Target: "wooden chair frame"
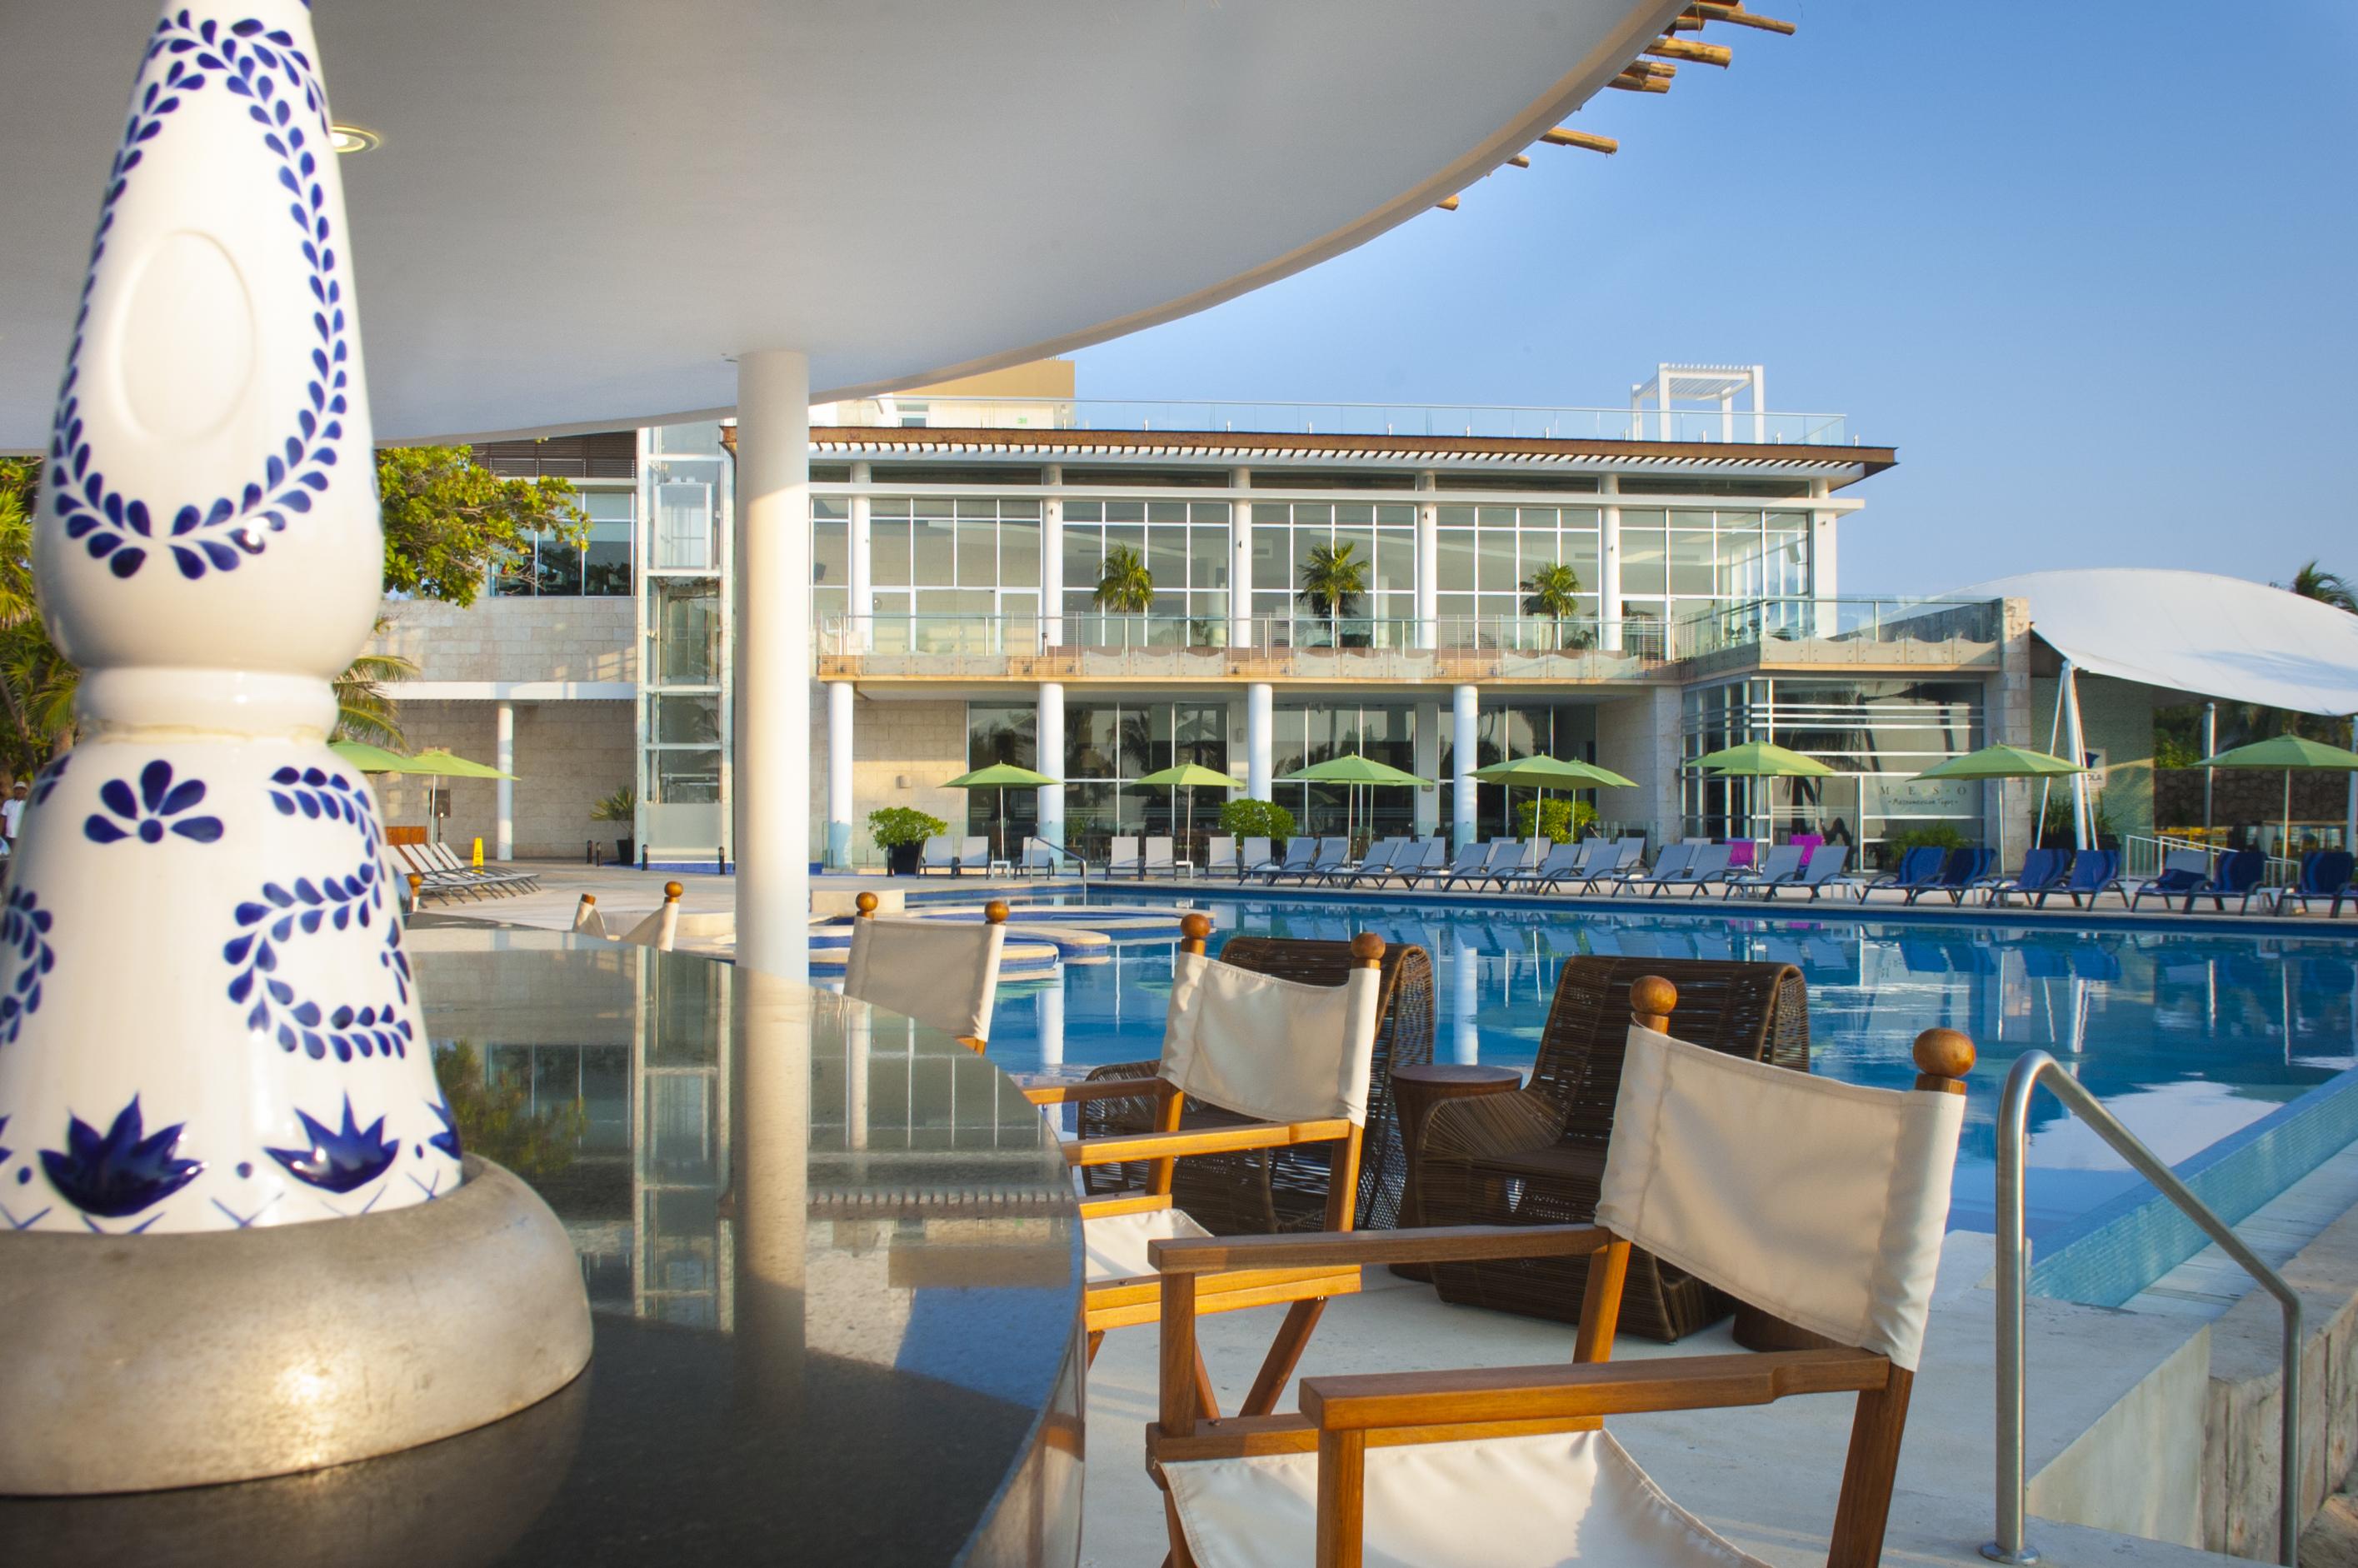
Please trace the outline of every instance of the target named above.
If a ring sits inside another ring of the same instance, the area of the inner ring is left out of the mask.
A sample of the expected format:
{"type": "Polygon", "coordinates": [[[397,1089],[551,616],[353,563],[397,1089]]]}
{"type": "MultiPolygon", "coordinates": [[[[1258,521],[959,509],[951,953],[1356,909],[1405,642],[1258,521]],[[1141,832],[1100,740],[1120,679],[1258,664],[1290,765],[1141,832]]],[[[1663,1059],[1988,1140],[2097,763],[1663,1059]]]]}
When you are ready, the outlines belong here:
{"type": "MultiPolygon", "coordinates": [[[[1834,1348],[1688,1357],[1613,1365],[1611,1357],[1631,1243],[1594,1224],[1526,1227],[1474,1226],[1409,1230],[1153,1241],[1149,1255],[1163,1279],[1158,1417],[1147,1429],[1147,1467],[1164,1492],[1171,1568],[1196,1568],[1163,1475],[1163,1464],[1307,1452],[1318,1454],[1316,1568],[1358,1568],[1362,1562],[1366,1450],[1370,1447],[1597,1430],[1610,1414],[1757,1405],[1800,1394],[1854,1392],[1857,1400],[1830,1545],[1827,1568],[1878,1568],[1914,1375],[1876,1351],[1834,1348]],[[1308,1378],[1302,1384],[1298,1415],[1250,1411],[1224,1421],[1203,1396],[1195,1327],[1201,1281],[1255,1272],[1545,1257],[1591,1259],[1572,1364],[1308,1378]]],[[[1953,1031],[1931,1029],[1916,1039],[1917,1089],[1963,1094],[1974,1054],[1970,1040],[1953,1031]]],[[[1669,981],[1650,976],[1632,984],[1633,1022],[1666,1033],[1676,993],[1669,981]]]]}
{"type": "MultiPolygon", "coordinates": [[[[873,919],[877,914],[881,901],[875,892],[862,890],[855,898],[856,919],[873,919]]],[[[985,905],[985,923],[994,925],[1004,925],[1010,918],[1011,908],[1004,901],[993,899],[985,905]]],[[[968,1035],[953,1035],[954,1039],[976,1054],[983,1054],[987,1048],[987,1038],[968,1035]]],[[[680,884],[671,883],[666,887],[676,889],[680,884]]]]}
{"type": "MultiPolygon", "coordinates": [[[[1087,1355],[1092,1362],[1108,1329],[1160,1320],[1163,1326],[1163,1373],[1170,1377],[1172,1345],[1183,1347],[1190,1410],[1218,1415],[1217,1403],[1193,1331],[1195,1315],[1286,1303],[1290,1308],[1238,1412],[1245,1418],[1266,1417],[1284,1390],[1329,1298],[1358,1292],[1362,1283],[1357,1260],[1311,1258],[1112,1281],[1087,1287],[1084,1312],[1087,1355]],[[1175,1311],[1185,1325],[1175,1342],[1170,1330],[1175,1311]]],[[[1184,1098],[1178,1087],[1158,1077],[1036,1086],[1024,1092],[1039,1107],[1151,1096],[1155,1100],[1155,1131],[1070,1141],[1063,1146],[1066,1163],[1074,1167],[1135,1162],[1150,1164],[1146,1192],[1087,1201],[1080,1205],[1082,1219],[1171,1209],[1176,1161],[1190,1156],[1328,1142],[1333,1148],[1325,1236],[1353,1234],[1364,1130],[1344,1118],[1179,1130],[1184,1098]]],[[[1210,930],[1209,917],[1193,913],[1182,919],[1183,950],[1201,957],[1210,930]]],[[[1379,971],[1384,943],[1369,932],[1353,937],[1352,956],[1358,968],[1379,971]]]]}

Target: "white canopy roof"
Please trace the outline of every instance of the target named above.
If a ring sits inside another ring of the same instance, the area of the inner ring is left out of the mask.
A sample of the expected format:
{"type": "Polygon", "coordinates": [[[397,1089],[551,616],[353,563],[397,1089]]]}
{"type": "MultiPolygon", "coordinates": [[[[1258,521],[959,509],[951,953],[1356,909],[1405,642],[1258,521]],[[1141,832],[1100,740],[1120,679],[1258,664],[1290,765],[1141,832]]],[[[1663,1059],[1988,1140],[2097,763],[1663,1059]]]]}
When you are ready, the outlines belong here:
{"type": "Polygon", "coordinates": [[[2215,574],[2152,568],[2103,568],[2036,572],[1996,579],[1959,590],[1960,598],[2021,597],[2028,601],[2034,632],[2083,671],[2207,697],[2334,717],[2358,712],[2358,617],[2265,584],[2215,574]]]}
{"type": "MultiPolygon", "coordinates": [[[[1432,208],[1551,129],[1650,42],[1682,0],[1314,0],[1237,4],[1035,0],[885,5],[788,0],[338,0],[319,5],[316,25],[336,117],[384,137],[343,166],[376,434],[385,439],[602,428],[720,412],[736,402],[735,354],[769,348],[806,351],[815,402],[894,389],[1063,351],[1204,308],[1330,257],[1432,208]]],[[[158,0],[0,0],[0,451],[43,446],[110,158],[158,0]]]]}

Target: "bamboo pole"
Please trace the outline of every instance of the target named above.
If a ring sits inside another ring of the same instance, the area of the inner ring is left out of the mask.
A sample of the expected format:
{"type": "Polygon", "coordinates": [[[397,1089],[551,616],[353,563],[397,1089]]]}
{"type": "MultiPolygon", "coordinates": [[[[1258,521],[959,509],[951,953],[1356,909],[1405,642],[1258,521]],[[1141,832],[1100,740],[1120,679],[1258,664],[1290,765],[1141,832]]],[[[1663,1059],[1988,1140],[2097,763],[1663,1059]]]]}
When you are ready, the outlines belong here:
{"type": "Polygon", "coordinates": [[[1438,209],[1448,211],[1455,211],[1459,209],[1460,198],[1456,195],[1452,195],[1443,199],[1435,204],[1438,209]]]}
{"type": "Polygon", "coordinates": [[[1731,64],[1733,53],[1731,47],[1664,37],[1658,39],[1644,51],[1647,55],[1668,60],[1682,60],[1725,68],[1731,64]]]}
{"type": "Polygon", "coordinates": [[[1689,7],[1688,13],[1704,21],[1719,21],[1790,36],[1798,30],[1794,24],[1747,11],[1741,5],[1710,3],[1710,0],[1699,0],[1689,7]]]}
{"type": "Polygon", "coordinates": [[[1606,85],[1617,90],[1653,93],[1667,93],[1670,83],[1664,79],[1642,76],[1634,76],[1626,72],[1610,80],[1606,85]]]}
{"type": "Polygon", "coordinates": [[[1541,141],[1546,145],[1583,148],[1609,156],[1617,153],[1619,142],[1614,138],[1560,126],[1541,134],[1541,141]]]}

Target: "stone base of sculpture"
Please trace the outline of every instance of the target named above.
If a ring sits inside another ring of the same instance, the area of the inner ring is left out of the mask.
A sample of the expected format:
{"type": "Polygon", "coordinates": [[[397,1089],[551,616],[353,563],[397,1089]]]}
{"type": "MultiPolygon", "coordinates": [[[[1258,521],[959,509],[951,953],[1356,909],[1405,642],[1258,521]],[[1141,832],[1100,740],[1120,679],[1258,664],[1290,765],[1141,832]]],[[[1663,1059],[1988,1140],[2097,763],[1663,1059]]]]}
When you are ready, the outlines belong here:
{"type": "Polygon", "coordinates": [[[590,1358],[591,1327],[575,1252],[556,1216],[529,1187],[499,1165],[468,1156],[462,1185],[431,1202],[347,1220],[185,1235],[94,1236],[30,1231],[0,1235],[0,1496],[90,1495],[200,1486],[300,1472],[384,1454],[481,1427],[545,1400],[577,1378],[590,1358]]]}

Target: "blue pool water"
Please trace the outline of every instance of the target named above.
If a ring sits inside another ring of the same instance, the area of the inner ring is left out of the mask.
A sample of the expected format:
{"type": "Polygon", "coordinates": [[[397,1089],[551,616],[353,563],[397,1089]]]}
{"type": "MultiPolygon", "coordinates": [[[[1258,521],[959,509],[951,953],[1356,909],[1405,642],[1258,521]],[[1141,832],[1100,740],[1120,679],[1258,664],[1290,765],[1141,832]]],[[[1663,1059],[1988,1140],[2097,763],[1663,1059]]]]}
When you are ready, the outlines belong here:
{"type": "MultiPolygon", "coordinates": [[[[1794,962],[1808,979],[1816,1073],[1896,1088],[1912,1083],[1911,1041],[1921,1029],[1944,1024],[1972,1035],[1979,1047],[1951,1217],[1959,1227],[1992,1229],[1994,1127],[1999,1088],[2014,1058],[2030,1048],[2052,1051],[2140,1137],[2174,1164],[2239,1130],[2358,1062],[2358,945],[2346,936],[2290,937],[2157,929],[2075,931],[1963,921],[1778,918],[1663,911],[1484,909],[1270,898],[1206,900],[1218,943],[1236,933],[1336,938],[1360,929],[1426,947],[1436,963],[1437,1059],[1530,1066],[1563,957],[1581,952],[1794,962]]],[[[1056,979],[1002,988],[990,1054],[1012,1072],[1153,1057],[1159,1050],[1172,944],[1121,941],[1104,964],[1065,966],[1056,979]]],[[[2028,1205],[2032,1233],[2050,1232],[2141,1184],[2091,1133],[2042,1097],[2034,1102],[2028,1205]]],[[[1156,899],[1126,891],[1106,901],[1135,907],[1156,899]]]]}

